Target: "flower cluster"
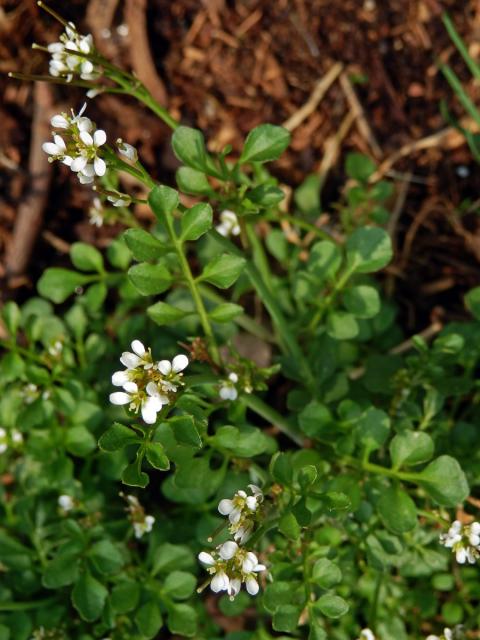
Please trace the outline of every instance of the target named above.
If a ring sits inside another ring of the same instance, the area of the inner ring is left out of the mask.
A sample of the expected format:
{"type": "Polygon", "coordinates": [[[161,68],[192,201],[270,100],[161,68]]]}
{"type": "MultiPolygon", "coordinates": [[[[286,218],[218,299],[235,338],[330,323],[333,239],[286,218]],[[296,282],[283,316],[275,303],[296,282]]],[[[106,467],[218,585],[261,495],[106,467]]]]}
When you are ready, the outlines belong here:
{"type": "Polygon", "coordinates": [[[49,66],[49,71],[52,76],[65,78],[67,82],[71,82],[74,76],[78,76],[82,79],[88,81],[97,79],[101,74],[101,70],[95,66],[93,62],[87,59],[84,55],[91,55],[95,53],[92,35],[90,34],[84,36],[79,34],[73,22],[69,22],[65,27],[65,31],[60,37],[58,42],[52,43],[47,47],[48,51],[51,55],[49,66]],[[76,52],[81,55],[75,55],[76,52]]]}
{"type": "Polygon", "coordinates": [[[146,515],[143,507],[135,496],[131,495],[126,495],[125,498],[128,504],[127,510],[129,513],[129,518],[133,526],[135,537],[138,539],[142,538],[145,533],[148,533],[152,530],[155,519],[152,515],[146,515]]]}
{"type": "Polygon", "coordinates": [[[257,573],[267,570],[263,564],[259,564],[257,556],[253,553],[242,548],[235,542],[228,541],[217,547],[216,551],[210,552],[201,552],[198,557],[208,572],[212,577],[210,581],[210,587],[213,592],[227,591],[231,600],[238,594],[244,582],[249,595],[256,595],[260,589],[257,579],[257,573]]]}
{"type": "Polygon", "coordinates": [[[220,213],[220,223],[216,227],[217,232],[223,236],[227,237],[231,235],[236,236],[240,235],[240,228],[236,214],[232,211],[228,210],[225,210],[220,213]]]}
{"type": "Polygon", "coordinates": [[[83,116],[87,104],[85,104],[77,115],[72,111],[70,115],[65,113],[55,115],[50,121],[55,130],[62,130],[62,136],[57,132],[53,132],[53,142],[47,142],[42,145],[42,149],[49,155],[49,162],[57,160],[68,166],[77,176],[82,184],[91,184],[96,176],[104,176],[107,166],[104,159],[99,154],[99,150],[106,142],[106,132],[96,128],[95,124],[87,117],[83,116]]]}
{"type": "Polygon", "coordinates": [[[220,545],[212,552],[201,552],[198,557],[200,561],[206,568],[211,577],[209,581],[211,590],[216,593],[226,590],[232,600],[238,594],[244,582],[249,595],[256,595],[259,590],[257,574],[267,569],[264,565],[259,563],[256,555],[240,546],[246,542],[251,535],[255,523],[254,519],[259,505],[263,502],[263,493],[256,485],[249,485],[252,495],[248,495],[245,491],[241,490],[236,493],[232,499],[224,499],[219,502],[218,509],[221,514],[228,516],[230,533],[235,538],[220,545]]]}
{"type": "Polygon", "coordinates": [[[445,628],[443,634],[440,636],[433,635],[429,635],[426,639],[427,640],[454,640],[454,633],[451,629],[447,628],[445,628]]]}
{"type": "Polygon", "coordinates": [[[239,380],[238,376],[234,371],[228,375],[228,379],[221,381],[219,392],[219,395],[222,400],[228,400],[233,401],[237,399],[238,395],[238,391],[236,386],[239,380]]]}
{"type": "Polygon", "coordinates": [[[242,544],[246,542],[250,536],[253,530],[255,522],[255,517],[258,507],[263,501],[263,493],[260,488],[255,485],[248,485],[252,495],[249,496],[245,491],[241,490],[236,493],[232,499],[225,499],[221,500],[218,506],[218,511],[229,519],[229,532],[233,535],[234,539],[238,541],[242,544]]]}
{"type": "Polygon", "coordinates": [[[75,508],[75,500],[71,496],[66,494],[63,494],[58,497],[58,504],[62,512],[66,514],[75,508]]]}
{"type": "Polygon", "coordinates": [[[128,405],[130,410],[136,413],[140,411],[143,419],[147,424],[154,424],[157,418],[157,413],[161,411],[162,407],[171,403],[180,386],[184,385],[182,379],[184,370],[189,363],[188,358],[182,354],[175,356],[171,362],[167,360],[153,361],[150,348],[147,350],[139,340],[134,340],[131,344],[132,352],[124,352],[120,359],[126,370],[115,372],[112,377],[112,384],[123,388],[123,391],[110,394],[110,403],[117,405],[128,405]]]}
{"type": "Polygon", "coordinates": [[[375,640],[375,636],[373,632],[368,628],[365,628],[361,630],[359,639],[357,640],[375,640]]]}
{"type": "Polygon", "coordinates": [[[457,562],[461,564],[469,563],[473,565],[480,556],[480,522],[473,522],[469,525],[463,525],[460,521],[456,520],[452,524],[447,533],[440,536],[440,541],[445,547],[450,548],[455,553],[457,562]]]}
{"type": "Polygon", "coordinates": [[[23,437],[21,432],[13,428],[9,435],[6,430],[2,427],[0,427],[0,454],[4,453],[9,447],[9,445],[13,446],[17,446],[23,444],[23,437]]]}

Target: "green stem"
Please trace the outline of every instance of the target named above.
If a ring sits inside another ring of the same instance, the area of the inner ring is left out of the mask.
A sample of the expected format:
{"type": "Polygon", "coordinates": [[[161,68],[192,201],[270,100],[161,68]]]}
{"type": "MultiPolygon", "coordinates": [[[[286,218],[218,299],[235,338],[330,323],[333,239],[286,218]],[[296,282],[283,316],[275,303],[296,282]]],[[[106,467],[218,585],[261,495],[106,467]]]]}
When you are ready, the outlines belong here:
{"type": "Polygon", "coordinates": [[[421,474],[415,473],[401,472],[393,468],[389,468],[366,461],[360,461],[350,456],[346,456],[341,459],[349,466],[359,468],[369,472],[409,482],[418,483],[421,474]]]}
{"type": "Polygon", "coordinates": [[[375,629],[377,616],[378,612],[379,599],[383,578],[383,572],[379,570],[377,578],[374,595],[371,607],[371,610],[369,622],[369,626],[373,629],[375,629]]]}
{"type": "Polygon", "coordinates": [[[142,84],[138,89],[130,93],[145,105],[173,130],[177,129],[181,124],[171,116],[167,110],[158,103],[155,100],[145,87],[142,84]]]}
{"type": "MultiPolygon", "coordinates": [[[[271,332],[258,323],[253,318],[243,313],[242,315],[235,317],[234,320],[239,326],[247,331],[251,334],[261,339],[274,344],[277,342],[271,332]]],[[[225,304],[226,300],[212,289],[208,286],[204,284],[200,284],[198,287],[201,294],[204,298],[218,304],[225,304]]]]}
{"type": "Polygon", "coordinates": [[[315,234],[319,237],[325,240],[332,242],[337,243],[334,237],[327,232],[313,224],[300,218],[298,218],[293,215],[282,212],[275,216],[271,215],[263,218],[271,222],[275,222],[280,224],[283,219],[289,222],[293,225],[300,227],[306,231],[311,232],[315,234]]]}
{"type": "Polygon", "coordinates": [[[33,609],[46,606],[57,602],[57,597],[52,597],[33,601],[15,602],[4,602],[0,603],[0,611],[20,611],[24,610],[33,609]]]}
{"type": "Polygon", "coordinates": [[[183,245],[176,235],[171,215],[166,214],[164,218],[169,237],[177,255],[183,275],[192,296],[205,336],[206,336],[213,361],[217,364],[221,363],[220,355],[212,327],[200,293],[183,250],[183,245]]]}
{"type": "Polygon", "coordinates": [[[256,395],[242,394],[241,399],[246,406],[253,411],[266,420],[270,422],[280,430],[285,435],[298,445],[298,446],[303,447],[304,439],[299,433],[294,430],[288,421],[275,410],[256,395]]]}
{"type": "Polygon", "coordinates": [[[272,284],[269,264],[262,245],[254,229],[252,224],[245,224],[247,237],[252,249],[252,255],[253,261],[259,272],[266,286],[272,295],[275,292],[272,284]]]}
{"type": "Polygon", "coordinates": [[[351,269],[346,269],[335,284],[334,287],[328,296],[326,296],[322,303],[310,322],[308,329],[311,333],[314,331],[321,320],[325,312],[332,304],[335,300],[338,294],[343,288],[351,277],[353,270],[351,269]]]}

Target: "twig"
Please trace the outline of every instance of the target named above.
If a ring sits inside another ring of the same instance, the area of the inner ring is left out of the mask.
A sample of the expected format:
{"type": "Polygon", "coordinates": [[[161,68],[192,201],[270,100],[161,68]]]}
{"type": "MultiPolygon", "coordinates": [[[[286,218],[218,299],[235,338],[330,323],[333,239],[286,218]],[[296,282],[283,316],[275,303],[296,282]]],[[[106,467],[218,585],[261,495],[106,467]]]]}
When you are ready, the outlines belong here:
{"type": "Polygon", "coordinates": [[[324,145],[324,154],[319,166],[318,170],[321,180],[321,184],[323,185],[330,170],[335,163],[337,159],[342,141],[344,140],[355,120],[355,115],[350,111],[343,119],[336,133],[326,139],[324,145]]]}
{"type": "Polygon", "coordinates": [[[126,0],[125,9],[125,19],[129,29],[131,46],[130,51],[132,65],[136,74],[159,104],[163,106],[167,105],[167,93],[164,85],[157,73],[153,58],[152,57],[149,45],[146,18],[146,12],[147,0],[126,0]]]}
{"type": "Polygon", "coordinates": [[[351,82],[348,76],[348,73],[344,71],[340,77],[340,84],[344,93],[350,108],[356,118],[359,131],[369,145],[374,155],[377,159],[381,158],[383,155],[382,151],[375,137],[367,120],[362,106],[358,98],[351,82]]]}
{"type": "Polygon", "coordinates": [[[412,174],[409,173],[405,175],[405,180],[399,183],[398,194],[389,220],[387,226],[387,231],[392,239],[393,241],[397,224],[404,206],[410,185],[410,181],[412,174]]]}
{"type": "Polygon", "coordinates": [[[343,64],[337,61],[320,80],[318,80],[313,90],[306,103],[283,123],[283,127],[290,131],[292,131],[298,127],[304,120],[314,112],[325,95],[328,90],[340,74],[343,68],[343,64]]]}
{"type": "Polygon", "coordinates": [[[6,253],[6,272],[8,277],[18,276],[24,273],[28,265],[36,239],[42,224],[52,172],[51,165],[42,149],[42,143],[50,136],[50,124],[49,119],[52,109],[52,100],[50,87],[47,83],[35,82],[33,91],[34,107],[28,169],[29,175],[27,187],[23,198],[19,205],[11,242],[6,253]]]}

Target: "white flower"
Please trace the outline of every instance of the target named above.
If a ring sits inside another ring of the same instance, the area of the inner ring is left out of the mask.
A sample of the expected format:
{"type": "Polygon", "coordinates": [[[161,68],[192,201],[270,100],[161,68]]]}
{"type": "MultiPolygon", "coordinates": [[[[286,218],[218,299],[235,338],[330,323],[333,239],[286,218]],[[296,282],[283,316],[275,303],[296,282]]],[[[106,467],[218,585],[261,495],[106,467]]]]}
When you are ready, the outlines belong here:
{"type": "Polygon", "coordinates": [[[70,511],[74,508],[74,501],[72,497],[68,495],[64,494],[63,494],[59,496],[58,500],[58,504],[61,509],[66,513],[70,511]]]}
{"type": "Polygon", "coordinates": [[[463,525],[460,521],[456,520],[451,525],[447,533],[440,536],[440,543],[447,548],[451,548],[459,564],[464,564],[467,562],[473,565],[480,556],[480,523],[474,522],[469,525],[463,525]]]}
{"type": "Polygon", "coordinates": [[[238,396],[238,392],[236,386],[235,386],[238,381],[238,375],[232,371],[228,376],[228,380],[222,381],[219,391],[220,398],[223,400],[228,400],[232,401],[236,400],[238,396]]]}
{"type": "Polygon", "coordinates": [[[130,205],[131,203],[131,199],[128,195],[124,194],[120,194],[116,195],[109,195],[107,196],[107,200],[112,203],[114,207],[125,207],[130,205]]]}
{"type": "Polygon", "coordinates": [[[145,369],[151,369],[153,366],[152,358],[150,350],[146,350],[143,344],[140,340],[132,340],[131,346],[133,353],[129,352],[123,352],[120,358],[121,363],[129,369],[135,369],[142,366],[145,369]]]}
{"type": "Polygon", "coordinates": [[[148,533],[152,530],[155,519],[152,515],[146,515],[144,521],[134,521],[133,523],[134,533],[136,538],[139,539],[146,533],[148,533]]]}
{"type": "Polygon", "coordinates": [[[161,411],[163,403],[160,397],[156,396],[147,395],[143,392],[140,392],[137,384],[133,382],[126,382],[123,386],[124,392],[115,392],[110,395],[110,402],[115,405],[129,405],[130,410],[136,413],[140,410],[144,422],[148,424],[155,424],[157,417],[157,413],[161,411]]]}
{"type": "Polygon", "coordinates": [[[230,235],[236,236],[240,234],[240,227],[238,223],[238,219],[236,215],[233,211],[225,210],[220,213],[220,223],[216,227],[217,232],[226,237],[230,235]]]}
{"type": "Polygon", "coordinates": [[[31,404],[39,397],[40,393],[36,384],[28,383],[22,390],[23,401],[27,404],[31,404]]]}
{"type": "Polygon", "coordinates": [[[210,585],[213,592],[217,593],[224,590],[228,591],[230,582],[228,577],[224,571],[218,571],[214,576],[211,581],[210,585]]]}
{"type": "Polygon", "coordinates": [[[7,439],[7,433],[5,429],[1,427],[0,428],[0,454],[4,453],[8,448],[7,439]]]}
{"type": "Polygon", "coordinates": [[[95,174],[102,177],[106,171],[106,164],[104,160],[97,155],[98,150],[106,141],[106,134],[104,130],[98,129],[92,135],[87,131],[80,131],[79,137],[83,145],[78,144],[79,154],[75,157],[70,165],[71,170],[76,173],[80,173],[88,177],[92,177],[90,173],[91,171],[89,162],[93,160],[93,169],[95,174]]]}
{"type": "Polygon", "coordinates": [[[232,499],[223,499],[219,502],[218,511],[223,515],[228,517],[230,523],[229,530],[233,536],[234,540],[242,544],[247,541],[253,531],[254,523],[254,516],[258,507],[263,501],[263,493],[260,488],[255,485],[251,484],[249,488],[252,495],[248,495],[245,491],[239,490],[232,499]]]}
{"type": "Polygon", "coordinates": [[[62,341],[58,340],[51,344],[48,348],[48,353],[53,357],[58,358],[61,354],[63,350],[63,346],[62,341]]]}
{"type": "Polygon", "coordinates": [[[19,445],[23,443],[23,436],[21,432],[15,429],[13,429],[11,433],[11,439],[13,444],[19,445]]]}
{"type": "Polygon", "coordinates": [[[453,640],[454,638],[453,632],[450,628],[445,628],[442,636],[430,635],[425,639],[427,640],[453,640]]]}
{"type": "Polygon", "coordinates": [[[237,543],[232,541],[228,541],[224,543],[219,547],[219,553],[220,557],[224,560],[228,560],[232,559],[237,552],[239,548],[237,543]]]}
{"type": "Polygon", "coordinates": [[[138,160],[138,155],[137,151],[134,146],[124,142],[121,138],[118,138],[116,142],[119,153],[124,156],[130,161],[135,162],[138,160]]]}
{"type": "Polygon", "coordinates": [[[76,55],[75,52],[91,55],[95,53],[92,35],[90,34],[83,36],[78,33],[74,24],[70,22],[65,26],[65,31],[60,37],[60,41],[50,44],[47,48],[51,56],[49,67],[50,74],[55,77],[64,77],[69,83],[76,74],[83,80],[93,80],[99,77],[102,70],[91,61],[80,55],[76,55]]]}
{"type": "Polygon", "coordinates": [[[100,199],[98,198],[94,198],[93,203],[89,210],[89,222],[93,225],[99,227],[103,226],[104,220],[104,214],[100,199]]]}
{"type": "Polygon", "coordinates": [[[167,376],[172,373],[179,373],[187,367],[189,363],[187,356],[180,354],[175,356],[171,362],[167,360],[162,360],[157,363],[157,368],[163,375],[167,376]]]}
{"type": "Polygon", "coordinates": [[[366,628],[361,630],[359,639],[357,640],[375,640],[375,637],[373,633],[369,628],[366,628]]]}

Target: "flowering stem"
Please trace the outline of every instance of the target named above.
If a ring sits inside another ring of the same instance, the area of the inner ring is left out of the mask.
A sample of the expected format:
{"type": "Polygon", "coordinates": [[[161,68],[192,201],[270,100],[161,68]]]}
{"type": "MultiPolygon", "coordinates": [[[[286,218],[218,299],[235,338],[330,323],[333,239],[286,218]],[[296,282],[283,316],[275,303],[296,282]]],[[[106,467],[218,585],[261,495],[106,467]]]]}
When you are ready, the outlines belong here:
{"type": "Polygon", "coordinates": [[[217,346],[213,330],[205,307],[203,301],[184,252],[182,243],[176,235],[171,215],[164,216],[168,235],[177,255],[183,275],[192,296],[205,335],[207,339],[212,358],[215,364],[221,364],[220,354],[217,346]]]}
{"type": "Polygon", "coordinates": [[[250,409],[266,420],[270,422],[279,429],[282,433],[288,437],[299,446],[303,448],[304,439],[299,433],[295,432],[291,425],[276,411],[257,396],[253,395],[243,394],[241,398],[244,404],[250,409]]]}

